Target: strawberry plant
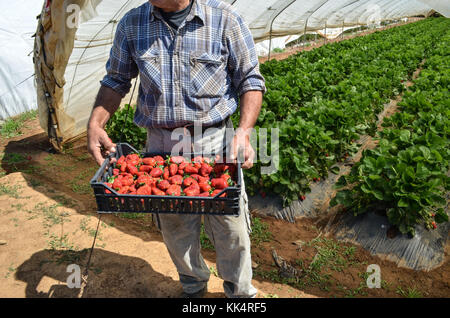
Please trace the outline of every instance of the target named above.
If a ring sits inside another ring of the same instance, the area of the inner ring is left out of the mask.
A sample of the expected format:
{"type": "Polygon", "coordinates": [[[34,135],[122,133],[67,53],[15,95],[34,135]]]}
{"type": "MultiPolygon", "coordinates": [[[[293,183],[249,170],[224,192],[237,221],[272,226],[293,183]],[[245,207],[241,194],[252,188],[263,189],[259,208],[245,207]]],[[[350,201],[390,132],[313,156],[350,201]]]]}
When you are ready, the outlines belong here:
{"type": "Polygon", "coordinates": [[[115,142],[126,142],[133,145],[138,149],[144,149],[146,141],[147,132],[145,128],[140,127],[133,123],[135,108],[127,104],[125,106],[115,112],[106,125],[105,129],[111,139],[115,142]]]}

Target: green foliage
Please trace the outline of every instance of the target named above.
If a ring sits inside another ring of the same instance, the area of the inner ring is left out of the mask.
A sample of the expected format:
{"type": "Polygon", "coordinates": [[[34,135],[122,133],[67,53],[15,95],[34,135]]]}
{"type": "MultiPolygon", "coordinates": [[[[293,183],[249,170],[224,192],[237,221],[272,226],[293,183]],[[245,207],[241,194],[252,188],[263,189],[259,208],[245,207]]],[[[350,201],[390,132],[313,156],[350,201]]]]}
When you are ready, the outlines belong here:
{"type": "Polygon", "coordinates": [[[214,246],[207,235],[205,231],[204,224],[202,223],[201,225],[200,240],[201,247],[204,249],[213,251],[215,250],[214,246]]]}
{"type": "Polygon", "coordinates": [[[335,172],[333,165],[356,153],[358,146],[356,142],[360,134],[374,135],[379,114],[389,100],[405,90],[405,81],[410,78],[423,59],[431,57],[433,49],[439,44],[448,29],[450,22],[445,19],[427,19],[419,22],[398,27],[349,40],[325,45],[312,51],[302,52],[280,61],[271,60],[261,65],[261,71],[265,78],[267,90],[256,128],[266,128],[270,131],[274,127],[279,129],[279,168],[274,174],[261,174],[261,162],[257,162],[252,169],[245,172],[246,183],[252,194],[259,190],[266,192],[275,192],[284,199],[286,205],[310,191],[310,183],[317,177],[325,178],[330,170],[335,172]]]}
{"type": "Polygon", "coordinates": [[[403,297],[408,298],[423,298],[423,296],[421,292],[414,288],[408,287],[407,290],[405,290],[400,287],[401,286],[397,287],[396,293],[403,297]]]}
{"type": "Polygon", "coordinates": [[[21,131],[23,127],[25,122],[35,118],[37,117],[37,110],[33,110],[28,112],[23,113],[20,115],[13,118],[9,118],[1,125],[0,130],[0,135],[5,138],[10,138],[18,136],[22,134],[22,131],[21,131]]]}
{"type": "Polygon", "coordinates": [[[272,52],[277,53],[281,53],[285,51],[285,49],[279,48],[274,48],[272,51],[272,52]]]}
{"type": "Polygon", "coordinates": [[[251,219],[252,225],[252,232],[250,235],[252,245],[256,247],[260,245],[261,243],[265,242],[269,242],[273,237],[272,233],[269,231],[269,227],[267,223],[263,222],[260,218],[256,217],[252,217],[251,219]]]}
{"type": "Polygon", "coordinates": [[[134,116],[135,108],[127,104],[125,106],[115,112],[111,118],[108,122],[106,126],[106,131],[111,139],[115,142],[125,142],[140,150],[145,148],[146,139],[147,133],[146,129],[138,126],[133,122],[134,116]]]}
{"type": "Polygon", "coordinates": [[[359,163],[352,167],[350,175],[341,177],[336,188],[353,185],[352,189],[342,189],[331,202],[332,205],[342,204],[355,214],[365,213],[372,206],[385,207],[390,223],[398,227],[401,232],[413,234],[416,225],[422,223],[429,228],[435,228],[437,224],[448,221],[448,216],[443,209],[446,204],[445,193],[450,187],[450,179],[447,175],[450,165],[450,142],[448,136],[450,129],[449,109],[450,99],[448,88],[450,80],[447,48],[450,40],[450,32],[447,33],[436,47],[430,50],[430,57],[425,64],[421,74],[399,104],[401,111],[386,119],[382,125],[386,128],[378,133],[379,144],[376,149],[365,151],[359,163]]]}

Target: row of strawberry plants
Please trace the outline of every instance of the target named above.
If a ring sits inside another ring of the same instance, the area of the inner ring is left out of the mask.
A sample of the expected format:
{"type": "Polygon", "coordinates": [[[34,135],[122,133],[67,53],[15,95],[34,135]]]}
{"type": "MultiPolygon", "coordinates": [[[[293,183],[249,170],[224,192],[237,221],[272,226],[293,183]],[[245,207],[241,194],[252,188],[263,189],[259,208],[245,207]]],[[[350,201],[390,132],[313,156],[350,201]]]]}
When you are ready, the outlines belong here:
{"type": "Polygon", "coordinates": [[[386,210],[389,221],[403,233],[409,233],[413,235],[416,224],[423,224],[428,228],[437,228],[437,224],[448,221],[448,216],[443,208],[446,204],[445,194],[450,188],[450,180],[448,173],[450,166],[450,143],[449,139],[450,129],[450,96],[448,89],[450,82],[450,53],[448,49],[450,42],[450,31],[447,31],[426,62],[418,78],[399,104],[401,111],[383,121],[384,129],[378,133],[379,145],[376,149],[365,151],[360,162],[352,168],[350,175],[341,177],[337,185],[341,189],[332,201],[332,205],[341,204],[356,215],[376,207],[386,210]],[[343,188],[350,186],[351,190],[343,188]]]}
{"type": "Polygon", "coordinates": [[[279,164],[277,172],[269,175],[261,175],[261,162],[256,163],[254,167],[245,173],[250,192],[260,189],[264,192],[268,190],[280,194],[286,203],[303,196],[306,192],[310,191],[310,183],[326,175],[330,167],[347,155],[357,151],[356,140],[361,133],[374,133],[377,114],[383,109],[384,103],[404,88],[403,82],[409,77],[434,45],[439,42],[444,30],[449,26],[445,19],[430,19],[421,22],[373,34],[366,37],[334,44],[312,51],[278,62],[268,62],[276,65],[267,69],[262,65],[263,74],[266,78],[268,90],[257,127],[279,128],[279,164]],[[309,100],[301,94],[295,93],[291,96],[287,97],[293,91],[289,85],[300,85],[303,80],[319,76],[324,79],[313,85],[314,92],[309,100]],[[318,63],[323,60],[333,61],[332,67],[341,71],[332,73],[330,77],[336,76],[330,83],[327,71],[313,73],[307,68],[308,60],[318,63]],[[270,94],[284,94],[283,85],[288,93],[283,98],[287,100],[281,107],[278,103],[271,104],[270,94]],[[305,69],[295,67],[300,59],[305,69]],[[332,59],[327,54],[348,58],[332,59]],[[320,59],[320,52],[325,55],[320,59]],[[283,77],[288,79],[283,84],[283,77]],[[289,109],[283,112],[281,108],[289,109]]]}
{"type": "MultiPolygon", "coordinates": [[[[413,26],[409,25],[396,28],[347,41],[326,45],[311,51],[300,53],[282,61],[272,60],[261,65],[261,70],[270,89],[265,96],[263,104],[264,111],[259,121],[263,123],[265,116],[280,120],[285,118],[287,114],[298,109],[315,97],[338,97],[340,92],[336,85],[342,81],[349,78],[354,72],[365,68],[371,72],[380,72],[389,71],[388,67],[380,69],[377,65],[369,67],[374,61],[387,59],[406,68],[409,73],[413,72],[417,64],[417,60],[421,59],[416,50],[409,50],[409,46],[414,49],[419,43],[409,42],[407,47],[398,47],[400,43],[406,44],[403,40],[409,37],[416,37],[427,33],[428,26],[433,22],[429,20],[413,26]]],[[[399,84],[404,78],[392,78],[399,84]]],[[[402,86],[398,84],[397,89],[401,90],[402,86]]]]}

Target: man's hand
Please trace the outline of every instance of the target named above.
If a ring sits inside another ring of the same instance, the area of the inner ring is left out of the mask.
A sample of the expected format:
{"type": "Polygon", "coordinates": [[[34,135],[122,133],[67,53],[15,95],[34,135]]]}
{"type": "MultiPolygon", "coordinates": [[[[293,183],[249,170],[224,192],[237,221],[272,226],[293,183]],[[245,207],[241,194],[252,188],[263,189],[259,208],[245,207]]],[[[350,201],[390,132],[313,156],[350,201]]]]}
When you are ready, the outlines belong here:
{"type": "MultiPolygon", "coordinates": [[[[122,99],[121,95],[110,88],[102,86],[99,91],[95,104],[88,123],[87,132],[87,144],[89,153],[93,156],[97,163],[101,166],[106,156],[116,151],[115,145],[108,136],[104,128],[107,122],[112,115],[118,108],[122,99]]],[[[115,161],[111,161],[112,164],[115,161]]]]}
{"type": "Polygon", "coordinates": [[[253,165],[253,161],[255,156],[255,152],[253,148],[250,143],[250,139],[251,129],[245,130],[241,128],[237,128],[236,132],[232,142],[231,147],[230,159],[234,161],[237,159],[243,160],[241,167],[244,169],[250,169],[253,165]],[[243,154],[243,159],[238,157],[241,150],[243,154]]]}
{"type": "Polygon", "coordinates": [[[88,151],[94,158],[98,164],[98,165],[102,165],[106,157],[111,153],[116,152],[116,146],[111,140],[104,129],[100,127],[89,127],[88,130],[88,151]]]}
{"type": "Polygon", "coordinates": [[[236,131],[231,146],[231,152],[230,154],[231,160],[235,161],[241,149],[243,150],[244,160],[242,167],[244,169],[250,169],[253,165],[253,161],[255,156],[255,152],[250,143],[250,136],[258,117],[261,109],[263,95],[261,91],[248,91],[240,96],[241,112],[239,127],[236,131]]]}

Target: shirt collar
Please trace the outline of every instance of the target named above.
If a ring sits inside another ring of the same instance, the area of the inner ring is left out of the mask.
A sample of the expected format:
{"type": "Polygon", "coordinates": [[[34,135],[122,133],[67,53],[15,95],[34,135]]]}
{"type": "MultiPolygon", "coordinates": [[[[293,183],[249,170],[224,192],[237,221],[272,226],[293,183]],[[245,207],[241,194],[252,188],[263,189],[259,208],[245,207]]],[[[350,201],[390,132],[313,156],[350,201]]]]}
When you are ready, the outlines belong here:
{"type": "MultiPolygon", "coordinates": [[[[198,17],[204,24],[205,17],[204,12],[201,7],[199,3],[201,1],[197,0],[193,0],[193,2],[191,10],[189,14],[186,18],[186,21],[191,21],[194,17],[198,17]]],[[[149,5],[150,21],[154,21],[154,18],[162,19],[162,17],[159,11],[160,10],[155,10],[155,7],[149,2],[147,2],[148,7],[149,5]]]]}

